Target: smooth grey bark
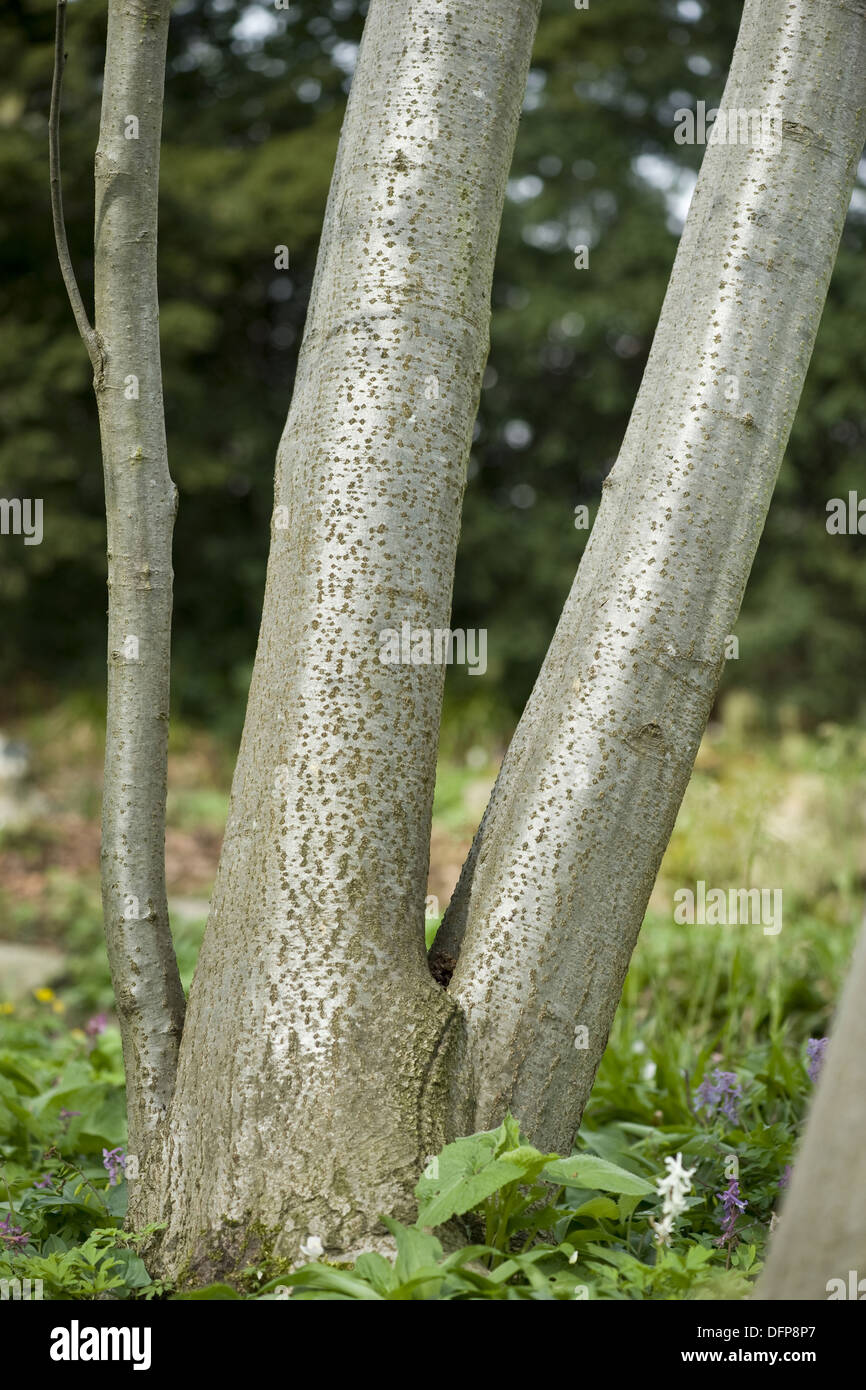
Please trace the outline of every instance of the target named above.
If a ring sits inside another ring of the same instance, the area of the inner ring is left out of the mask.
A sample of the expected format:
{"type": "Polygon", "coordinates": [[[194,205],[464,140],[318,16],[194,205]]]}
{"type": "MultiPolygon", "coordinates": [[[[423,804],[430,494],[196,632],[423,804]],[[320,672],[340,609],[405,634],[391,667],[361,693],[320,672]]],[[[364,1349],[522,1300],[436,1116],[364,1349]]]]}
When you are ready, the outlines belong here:
{"type": "Polygon", "coordinates": [[[827,1048],[817,1089],[783,1203],[779,1226],[771,1240],[768,1259],[754,1295],[759,1300],[827,1300],[830,1296],[862,1299],[866,1292],[866,1258],[866,1087],[863,1083],[863,1061],[866,1051],[866,925],[863,926],[827,1048]]]}
{"type": "Polygon", "coordinates": [[[172,574],[171,543],[178,493],[169,476],[163,413],[157,295],[157,200],[165,59],[170,0],[110,0],[100,132],[95,164],[95,324],[91,329],[72,270],[63,223],[59,158],[59,120],[65,0],[59,0],[50,130],[52,205],[59,260],[78,326],[93,361],[104,470],[108,547],[108,702],[102,831],[102,888],[107,947],[122,1038],[126,1074],[130,1156],[143,1157],[172,1094],[185,1001],[170,936],[165,885],[164,854],[172,574]]]}
{"type": "Polygon", "coordinates": [[[165,1272],[205,1274],[266,1250],[294,1257],[307,1233],[319,1236],[329,1255],[376,1243],[381,1212],[412,1218],[412,1190],[427,1157],[469,1120],[465,1095],[453,1085],[461,1045],[460,1010],[430,976],[424,947],[424,902],[444,665],[383,664],[379,657],[383,630],[447,628],[467,457],[488,344],[491,280],[501,211],[537,18],[538,0],[372,0],[342,131],[289,417],[279,448],[270,557],[260,637],[219,872],[190,1001],[161,1161],[153,1156],[134,1195],[134,1219],[167,1221],[158,1263],[165,1272]]]}
{"type": "Polygon", "coordinates": [[[433,952],[458,961],[449,992],[466,1019],[475,1107],[472,1128],[489,1128],[510,1108],[539,1147],[568,1152],[603,1052],[646,905],[683,796],[723,668],[725,636],[733,630],[810,359],[866,130],[866,20],[863,8],[831,0],[747,0],[721,110],[767,112],[777,118],[778,141],[708,144],[649,360],[619,458],[606,482],[594,530],[542,670],[508,753],[433,952]]]}
{"type": "Polygon", "coordinates": [[[171,548],[178,492],[169,475],[163,411],[157,282],[158,185],[163,93],[170,0],[110,0],[100,132],[95,164],[95,326],[106,362],[97,390],[105,482],[108,541],[108,703],[102,837],[102,886],[106,937],[126,1065],[129,1152],[142,1160],[173,1091],[184,1008],[184,997],[170,935],[164,869],[165,811],[173,570],[171,548]]]}

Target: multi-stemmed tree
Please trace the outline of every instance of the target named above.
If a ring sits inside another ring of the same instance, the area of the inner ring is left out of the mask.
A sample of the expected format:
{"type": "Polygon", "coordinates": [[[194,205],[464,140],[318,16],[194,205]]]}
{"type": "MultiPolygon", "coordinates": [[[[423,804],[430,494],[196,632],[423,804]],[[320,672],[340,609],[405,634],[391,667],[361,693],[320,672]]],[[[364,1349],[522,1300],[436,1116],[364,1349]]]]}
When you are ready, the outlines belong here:
{"type": "Polygon", "coordinates": [[[569,1148],[592,1086],[651,889],[694,763],[803,384],[866,131],[866,17],[835,0],[747,0],[716,134],[707,149],[642,386],[570,597],[429,960],[424,951],[424,901],[444,665],[433,660],[381,661],[382,632],[447,630],[467,457],[488,344],[489,298],[499,221],[540,0],[372,0],[340,142],[292,402],[278,455],[271,548],[260,637],[219,872],[185,1020],[165,901],[163,846],[174,488],[168,473],[162,414],[156,284],[157,179],[168,0],[111,0],[97,175],[95,321],[91,329],[70,273],[56,181],[55,218],[64,273],[94,366],[105,462],[109,544],[109,703],[103,855],[105,922],[128,1073],[130,1150],[139,1160],[130,1219],[165,1223],[154,1260],[165,1274],[229,1272],[267,1246],[291,1257],[310,1232],[335,1256],[382,1243],[378,1214],[412,1215],[412,1190],[427,1156],[455,1135],[496,1124],[509,1109],[541,1148],[569,1148]]]}

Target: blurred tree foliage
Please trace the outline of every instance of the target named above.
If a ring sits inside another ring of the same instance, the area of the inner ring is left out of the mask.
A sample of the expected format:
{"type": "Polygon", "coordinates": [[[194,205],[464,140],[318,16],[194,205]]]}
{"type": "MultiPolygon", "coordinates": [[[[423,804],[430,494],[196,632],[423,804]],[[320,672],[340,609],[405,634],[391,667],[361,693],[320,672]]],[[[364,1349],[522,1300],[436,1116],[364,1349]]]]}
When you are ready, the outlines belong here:
{"type": "MultiPolygon", "coordinates": [[[[509,723],[527,697],[588,535],[574,525],[574,507],[586,505],[593,519],[603,478],[615,459],[648,352],[702,149],[674,144],[674,110],[700,100],[718,104],[742,7],[703,0],[599,0],[577,13],[571,0],[545,0],[505,212],[493,299],[492,344],[470,466],[452,624],[489,629],[489,677],[485,682],[449,672],[450,708],[461,709],[466,736],[509,723]],[[589,270],[574,265],[577,245],[589,247],[589,270]]],[[[363,24],[364,0],[292,0],[289,8],[222,0],[180,0],[173,10],[165,107],[160,240],[160,298],[170,463],[182,497],[176,530],[175,705],[187,716],[235,730],[241,720],[257,632],[269,531],[274,456],[287,409],[341,118],[363,24]],[[290,270],[275,271],[273,254],[280,243],[290,247],[290,270]]],[[[0,258],[0,495],[44,498],[45,538],[39,547],[4,537],[0,557],[3,633],[0,666],[6,708],[68,688],[102,689],[104,661],[104,525],[96,417],[87,358],[75,330],[55,261],[48,200],[47,125],[54,19],[53,0],[5,0],[0,23],[0,258]]],[[[739,626],[740,653],[724,680],[800,710],[808,720],[855,718],[863,705],[862,631],[866,623],[865,538],[827,536],[825,503],[866,479],[866,280],[859,262],[866,233],[866,192],[857,186],[813,364],[739,626]]],[[[85,301],[92,295],[93,156],[97,139],[106,0],[72,0],[69,7],[62,143],[67,227],[85,301]]]]}

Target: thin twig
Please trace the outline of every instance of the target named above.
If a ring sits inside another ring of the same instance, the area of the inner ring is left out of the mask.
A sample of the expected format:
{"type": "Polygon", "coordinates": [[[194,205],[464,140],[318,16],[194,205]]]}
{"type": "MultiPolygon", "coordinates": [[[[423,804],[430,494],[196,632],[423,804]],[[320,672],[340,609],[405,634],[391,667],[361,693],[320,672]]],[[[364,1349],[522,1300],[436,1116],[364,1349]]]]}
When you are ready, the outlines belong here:
{"type": "Polygon", "coordinates": [[[89,320],[77,283],[68,247],[62,203],[60,160],[60,135],[59,131],[62,79],[66,56],[64,52],[66,0],[57,0],[54,62],[49,119],[49,162],[52,217],[57,251],[61,272],[78,329],[87,349],[96,374],[100,375],[102,367],[102,355],[99,338],[89,320]]]}

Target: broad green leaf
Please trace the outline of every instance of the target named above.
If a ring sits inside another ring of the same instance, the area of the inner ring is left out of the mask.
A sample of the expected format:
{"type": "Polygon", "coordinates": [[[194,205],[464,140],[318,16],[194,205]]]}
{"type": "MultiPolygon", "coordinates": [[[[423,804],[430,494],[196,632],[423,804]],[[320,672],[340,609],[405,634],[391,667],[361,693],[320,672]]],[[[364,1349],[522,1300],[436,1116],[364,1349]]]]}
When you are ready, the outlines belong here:
{"type": "Polygon", "coordinates": [[[239,1300],[240,1296],[236,1290],[227,1284],[215,1283],[198,1289],[172,1296],[171,1301],[230,1300],[239,1300]]]}
{"type": "Polygon", "coordinates": [[[17,1089],[32,1097],[39,1093],[39,1082],[35,1071],[27,1066],[25,1061],[20,1055],[9,1052],[2,1052],[0,1056],[0,1073],[14,1083],[19,1082],[17,1089]]]}
{"type": "Polygon", "coordinates": [[[420,1267],[411,1278],[400,1283],[387,1297],[394,1299],[409,1298],[417,1292],[422,1298],[436,1298],[445,1276],[440,1265],[429,1265],[420,1267]]]}
{"type": "Polygon", "coordinates": [[[643,1178],[604,1159],[588,1154],[576,1154],[566,1159],[559,1159],[546,1165],[542,1173],[545,1178],[563,1185],[638,1196],[645,1196],[654,1192],[653,1185],[643,1178]]]}
{"type": "Polygon", "coordinates": [[[522,1272],[528,1274],[535,1262],[551,1254],[551,1250],[548,1246],[520,1254],[516,1254],[507,1260],[488,1276],[492,1283],[503,1283],[517,1272],[522,1272]]]}
{"type": "Polygon", "coordinates": [[[415,1191],[419,1199],[418,1225],[435,1227],[454,1217],[472,1209],[494,1193],[519,1180],[520,1174],[515,1172],[514,1166],[501,1159],[491,1161],[474,1170],[470,1165],[446,1166],[440,1157],[440,1177],[436,1180],[426,1180],[424,1189],[415,1191]]]}
{"type": "Polygon", "coordinates": [[[61,1109],[78,1111],[83,1115],[93,1111],[104,1099],[108,1089],[105,1082],[88,1080],[71,1084],[62,1084],[41,1093],[34,1098],[32,1105],[34,1114],[51,1113],[55,1118],[61,1109]]]}
{"type": "Polygon", "coordinates": [[[642,1198],[638,1195],[623,1194],[618,1197],[618,1211],[620,1220],[624,1222],[631,1216],[642,1198]]]}
{"type": "Polygon", "coordinates": [[[459,1140],[446,1146],[438,1158],[438,1177],[422,1176],[414,1190],[419,1203],[418,1226],[438,1226],[455,1215],[469,1211],[491,1194],[520,1179],[520,1171],[515,1172],[515,1165],[502,1158],[494,1158],[494,1151],[500,1135],[499,1130],[459,1140]]]}
{"type": "Polygon", "coordinates": [[[68,1250],[68,1243],[58,1235],[52,1234],[45,1239],[42,1244],[42,1255],[45,1256],[55,1253],[62,1254],[68,1250]]]}
{"type": "Polygon", "coordinates": [[[134,1251],[120,1247],[109,1250],[108,1254],[115,1267],[113,1272],[120,1275],[124,1286],[135,1289],[143,1288],[149,1285],[152,1281],[143,1260],[134,1251]]]}
{"type": "Polygon", "coordinates": [[[506,1151],[498,1156],[500,1161],[507,1162],[518,1168],[524,1182],[531,1182],[539,1175],[548,1163],[557,1159],[558,1155],[554,1153],[542,1153],[533,1147],[527,1145],[523,1145],[518,1148],[506,1151]]]}
{"type": "Polygon", "coordinates": [[[596,1219],[607,1219],[616,1220],[619,1216],[619,1210],[617,1205],[610,1197],[598,1196],[583,1203],[573,1212],[573,1216],[581,1216],[592,1217],[596,1219]]]}
{"type": "Polygon", "coordinates": [[[5,1108],[29,1133],[41,1138],[46,1131],[39,1121],[23,1103],[13,1083],[5,1077],[0,1076],[0,1109],[5,1108]]]}
{"type": "Polygon", "coordinates": [[[415,1227],[406,1227],[393,1218],[384,1216],[380,1219],[394,1237],[397,1245],[397,1257],[394,1264],[394,1272],[398,1284],[403,1284],[410,1280],[422,1268],[437,1265],[443,1254],[442,1246],[435,1237],[415,1227]]]}
{"type": "Polygon", "coordinates": [[[377,1252],[369,1252],[359,1256],[355,1263],[354,1272],[358,1277],[363,1279],[380,1294],[386,1295],[398,1286],[399,1280],[390,1262],[377,1252]]]}
{"type": "Polygon", "coordinates": [[[88,1188],[84,1188],[80,1197],[69,1197],[57,1194],[48,1194],[44,1197],[36,1195],[29,1198],[30,1204],[35,1208],[51,1211],[74,1210],[86,1214],[91,1221],[99,1220],[103,1222],[107,1212],[101,1199],[103,1194],[95,1194],[88,1188]]]}
{"type": "Polygon", "coordinates": [[[332,1291],[349,1297],[367,1301],[382,1301],[382,1296],[361,1279],[352,1274],[315,1262],[286,1277],[282,1282],[288,1286],[295,1286],[332,1291]]]}

